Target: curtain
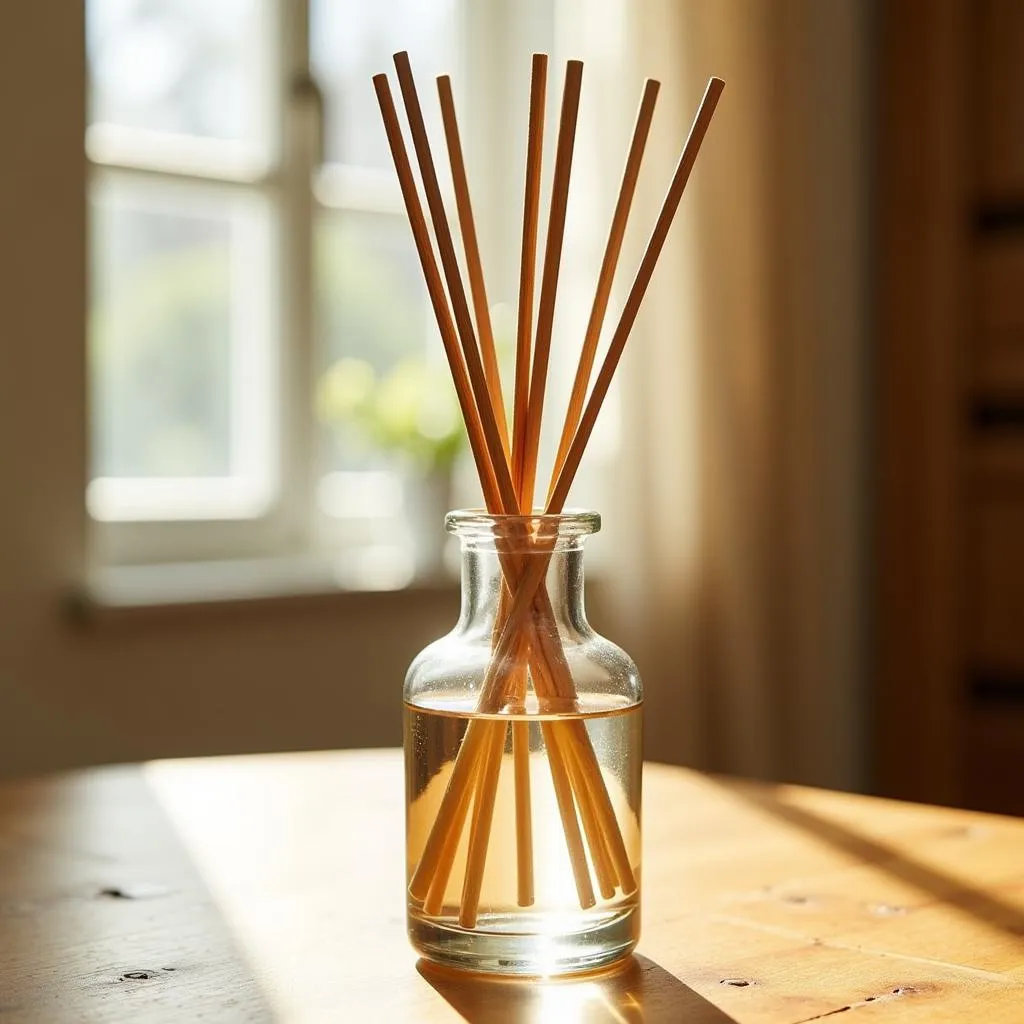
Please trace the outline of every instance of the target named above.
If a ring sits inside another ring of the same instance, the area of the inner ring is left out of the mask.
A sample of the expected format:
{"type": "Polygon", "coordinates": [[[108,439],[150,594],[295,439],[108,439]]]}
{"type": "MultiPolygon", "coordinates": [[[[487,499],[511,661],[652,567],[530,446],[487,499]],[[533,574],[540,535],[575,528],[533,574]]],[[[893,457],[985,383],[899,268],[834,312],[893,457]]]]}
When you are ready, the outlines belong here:
{"type": "MultiPolygon", "coordinates": [[[[866,498],[865,424],[868,315],[866,305],[866,6],[851,0],[612,0],[604,5],[566,4],[562,28],[603,78],[602,117],[629,122],[644,74],[663,82],[633,220],[616,287],[620,303],[707,79],[711,73],[726,79],[726,89],[623,362],[617,485],[606,517],[616,553],[611,591],[619,638],[637,659],[647,690],[647,757],[752,776],[851,788],[864,786],[866,498]]],[[[602,159],[610,187],[616,187],[625,147],[602,159]]]]}

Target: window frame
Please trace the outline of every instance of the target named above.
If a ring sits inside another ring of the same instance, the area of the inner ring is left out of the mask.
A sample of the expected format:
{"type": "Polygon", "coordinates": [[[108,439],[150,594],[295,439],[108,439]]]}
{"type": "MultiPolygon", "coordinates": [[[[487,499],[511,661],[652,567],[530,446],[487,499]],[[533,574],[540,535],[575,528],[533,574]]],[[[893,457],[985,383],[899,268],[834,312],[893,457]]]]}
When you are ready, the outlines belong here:
{"type": "Polygon", "coordinates": [[[303,455],[306,445],[298,410],[308,405],[311,386],[303,374],[312,344],[311,317],[307,314],[311,261],[301,255],[309,250],[309,183],[315,144],[308,91],[299,87],[308,74],[308,0],[264,0],[257,5],[264,62],[270,70],[261,101],[265,134],[250,151],[223,140],[167,135],[108,125],[89,125],[86,135],[87,189],[91,198],[100,192],[147,187],[157,191],[250,197],[264,208],[268,229],[263,248],[269,354],[265,370],[277,384],[269,389],[268,493],[253,495],[247,510],[244,492],[253,485],[243,476],[237,484],[229,477],[146,480],[127,478],[92,479],[86,494],[107,491],[124,495],[173,487],[209,497],[213,506],[219,491],[223,508],[176,516],[147,514],[132,518],[124,505],[100,519],[91,508],[92,561],[100,565],[144,563],[281,554],[304,546],[303,455]]]}

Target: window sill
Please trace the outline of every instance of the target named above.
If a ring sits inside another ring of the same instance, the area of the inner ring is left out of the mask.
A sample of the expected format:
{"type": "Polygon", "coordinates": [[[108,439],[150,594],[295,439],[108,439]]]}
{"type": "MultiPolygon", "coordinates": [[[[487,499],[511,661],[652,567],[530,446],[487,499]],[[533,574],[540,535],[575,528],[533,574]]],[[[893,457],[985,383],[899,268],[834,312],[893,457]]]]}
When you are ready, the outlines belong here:
{"type": "Polygon", "coordinates": [[[291,606],[313,600],[373,599],[399,595],[418,596],[450,596],[458,591],[458,579],[447,574],[393,584],[378,574],[357,574],[336,559],[310,555],[202,562],[98,567],[90,571],[69,600],[73,618],[87,624],[163,614],[274,603],[291,606]]]}

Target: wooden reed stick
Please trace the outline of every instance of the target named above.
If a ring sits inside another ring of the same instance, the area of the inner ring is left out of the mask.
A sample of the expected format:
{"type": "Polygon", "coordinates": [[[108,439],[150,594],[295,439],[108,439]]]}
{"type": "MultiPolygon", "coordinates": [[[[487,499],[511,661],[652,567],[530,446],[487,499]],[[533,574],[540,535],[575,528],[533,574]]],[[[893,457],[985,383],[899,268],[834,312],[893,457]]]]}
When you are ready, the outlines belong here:
{"type": "Polygon", "coordinates": [[[524,444],[523,473],[518,490],[520,508],[526,511],[532,510],[542,416],[551,345],[555,305],[563,242],[583,69],[582,61],[567,61],[553,176],[550,207],[536,328],[524,444]]]}
{"type": "MultiPolygon", "coordinates": [[[[530,780],[530,750],[529,725],[526,721],[514,720],[512,724],[512,743],[517,855],[517,901],[520,906],[532,905],[534,897],[533,844],[530,780]]],[[[513,706],[524,709],[527,689],[527,669],[529,652],[526,643],[521,643],[514,670],[510,677],[508,688],[513,706]]],[[[500,591],[492,634],[492,645],[496,643],[504,623],[511,591],[507,585],[500,591]]]]}
{"type": "Polygon", "coordinates": [[[607,899],[613,898],[618,880],[608,846],[600,825],[599,814],[591,788],[579,775],[583,770],[578,751],[574,746],[566,760],[570,776],[574,780],[573,789],[577,796],[580,816],[591,854],[591,861],[602,898],[607,899]]]}
{"type": "Polygon", "coordinates": [[[480,349],[490,400],[499,431],[506,460],[510,457],[510,447],[500,375],[482,263],[479,248],[450,77],[445,74],[437,79],[440,107],[451,168],[453,184],[480,349]]]}
{"type": "Polygon", "coordinates": [[[566,841],[580,905],[583,910],[596,904],[593,892],[586,855],[573,801],[572,787],[566,763],[571,755],[564,746],[564,733],[554,721],[542,721],[541,728],[548,754],[555,793],[566,841]]]}
{"type": "MultiPolygon", "coordinates": [[[[548,55],[536,52],[532,57],[530,97],[518,305],[513,417],[513,445],[510,463],[514,487],[519,496],[522,486],[525,433],[528,404],[532,322],[546,95],[548,55]]],[[[529,755],[529,727],[527,722],[516,722],[513,727],[513,750],[516,810],[517,862],[517,900],[520,906],[531,906],[534,899],[531,801],[529,755]]],[[[513,683],[515,693],[525,695],[527,682],[526,671],[521,668],[513,683]]],[[[520,513],[531,511],[520,504],[520,513]]],[[[497,616],[495,625],[503,621],[503,616],[497,616]]]]}
{"type": "Polygon", "coordinates": [[[474,791],[474,773],[479,770],[480,759],[492,731],[482,727],[494,724],[473,719],[466,730],[441,804],[409,886],[410,893],[415,899],[424,900],[424,911],[433,915],[439,911],[452,866],[457,846],[470,805],[470,798],[474,791]]]}
{"type": "MultiPolygon", "coordinates": [[[[636,891],[637,885],[623,837],[621,833],[607,787],[602,780],[599,786],[588,780],[588,790],[594,800],[594,807],[619,884],[624,895],[636,891]]],[[[576,739],[575,748],[580,760],[580,767],[592,779],[594,773],[601,774],[592,746],[588,742],[584,723],[578,719],[566,722],[566,731],[573,733],[576,739]]]]}
{"type": "MultiPolygon", "coordinates": [[[[534,899],[534,879],[531,796],[530,783],[530,743],[529,722],[515,719],[512,724],[512,744],[517,856],[517,903],[521,906],[531,906],[534,899]]],[[[528,650],[521,643],[516,666],[508,685],[514,706],[524,709],[527,689],[527,676],[528,650]]],[[[501,589],[492,632],[492,645],[496,643],[504,623],[511,591],[506,585],[501,589]]]]}
{"type": "Polygon", "coordinates": [[[475,927],[492,822],[501,764],[508,730],[506,723],[493,722],[482,769],[480,773],[474,804],[459,918],[460,924],[466,928],[475,927]]]}
{"type": "MultiPolygon", "coordinates": [[[[534,901],[534,878],[530,757],[530,738],[529,723],[523,720],[515,720],[512,725],[517,859],[517,901],[520,906],[531,906],[534,901]]],[[[526,673],[521,668],[515,684],[516,692],[525,691],[526,673]]]]}
{"type": "MultiPolygon", "coordinates": [[[[452,828],[444,835],[444,844],[438,855],[438,868],[431,877],[425,879],[426,883],[422,895],[415,897],[423,900],[423,912],[431,916],[436,916],[442,912],[444,905],[444,900],[467,815],[472,801],[477,798],[478,782],[468,776],[456,791],[457,798],[456,813],[452,828]]],[[[466,765],[472,764],[467,758],[466,765]]]]}
{"type": "MultiPolygon", "coordinates": [[[[434,280],[427,282],[432,301],[438,289],[442,289],[434,308],[440,306],[445,316],[442,338],[460,397],[460,407],[470,432],[479,439],[482,435],[483,445],[473,451],[488,508],[493,512],[515,514],[521,510],[500,439],[427,135],[424,120],[407,52],[395,53],[394,60],[428,206],[433,224],[463,359],[454,354],[452,318],[444,301],[443,287],[441,286],[407,155],[392,101],[389,112],[382,103],[382,115],[393,123],[389,131],[389,143],[393,132],[397,133],[392,153],[396,163],[404,162],[404,176],[411,188],[411,195],[403,184],[403,195],[408,209],[411,198],[416,219],[421,222],[425,246],[417,238],[417,247],[422,263],[429,267],[426,275],[434,280]]],[[[382,84],[390,99],[386,76],[382,84]]]]}
{"type": "Polygon", "coordinates": [[[630,146],[626,160],[592,305],[553,469],[548,495],[563,464],[582,412],[621,249],[660,86],[658,80],[646,79],[636,117],[630,146]]]}
{"type": "MultiPolygon", "coordinates": [[[[626,858],[624,842],[610,800],[588,800],[582,790],[604,785],[599,765],[583,723],[576,721],[557,721],[552,723],[556,736],[563,737],[563,745],[549,749],[549,757],[562,758],[575,752],[576,770],[567,762],[566,770],[581,810],[600,886],[604,892],[614,888],[615,870],[604,874],[603,867],[610,860],[626,858]]],[[[550,629],[538,629],[533,636],[530,664],[538,697],[552,704],[557,701],[563,706],[576,699],[570,672],[557,638],[550,629]]],[[[513,687],[511,674],[502,675],[501,666],[505,664],[505,654],[496,648],[482,687],[481,707],[494,710],[501,706],[513,687]]],[[[571,807],[563,802],[559,806],[564,828],[572,830],[575,826],[571,807]]],[[[635,886],[628,863],[623,873],[625,894],[631,892],[635,886]]],[[[534,561],[547,565],[547,556],[542,553],[531,557],[534,561]]],[[[515,639],[522,641],[522,634],[514,634],[515,639]]],[[[577,875],[583,866],[576,865],[577,875]]],[[[548,612],[546,622],[552,621],[548,612]]]]}
{"type": "Polygon", "coordinates": [[[529,402],[529,383],[532,346],[532,326],[541,179],[548,56],[542,53],[534,53],[532,60],[528,135],[517,320],[512,451],[512,476],[517,495],[521,493],[526,445],[526,420],[529,402]]]}
{"type": "MultiPolygon", "coordinates": [[[[609,859],[613,870],[607,875],[598,874],[599,885],[613,888],[616,877],[625,895],[635,891],[636,883],[620,828],[584,723],[576,718],[551,723],[560,742],[549,755],[560,759],[574,754],[578,765],[578,773],[566,767],[571,787],[577,793],[597,873],[609,859]],[[579,796],[585,788],[593,799],[579,796]]],[[[547,631],[538,631],[536,637],[541,657],[530,660],[538,695],[546,699],[557,698],[564,701],[574,696],[564,660],[557,642],[547,631]],[[560,666],[563,670],[557,673],[552,666],[560,666]]],[[[559,804],[563,817],[563,828],[573,829],[565,805],[559,804]]],[[[501,657],[497,652],[491,664],[501,657]]],[[[543,555],[537,561],[546,561],[543,555]]]]}

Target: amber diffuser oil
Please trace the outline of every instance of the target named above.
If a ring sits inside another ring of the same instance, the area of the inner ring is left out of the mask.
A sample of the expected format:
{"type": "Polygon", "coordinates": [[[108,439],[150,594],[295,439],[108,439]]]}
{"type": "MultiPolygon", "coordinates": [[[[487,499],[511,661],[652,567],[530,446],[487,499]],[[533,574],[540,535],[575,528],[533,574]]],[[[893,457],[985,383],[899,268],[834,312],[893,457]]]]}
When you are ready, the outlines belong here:
{"type": "Polygon", "coordinates": [[[635,946],[639,932],[640,799],[641,781],[641,706],[615,697],[593,696],[579,700],[580,712],[572,716],[535,714],[478,716],[472,712],[472,700],[453,700],[451,694],[424,695],[405,707],[407,814],[407,878],[411,880],[433,827],[468,727],[474,719],[491,721],[506,734],[498,768],[493,813],[474,926],[460,922],[469,847],[469,826],[462,829],[440,905],[432,914],[421,901],[409,896],[408,917],[411,942],[423,956],[451,965],[508,973],[543,975],[591,969],[623,957],[635,946]],[[628,894],[620,884],[607,899],[593,880],[594,905],[582,907],[555,788],[545,729],[564,727],[570,717],[584,724],[637,883],[628,894]],[[531,815],[532,901],[521,906],[517,841],[516,789],[524,775],[517,780],[513,754],[513,725],[523,721],[529,738],[528,774],[531,815]]]}

